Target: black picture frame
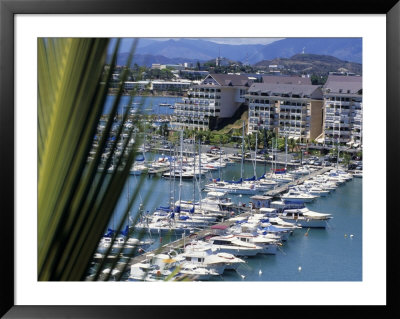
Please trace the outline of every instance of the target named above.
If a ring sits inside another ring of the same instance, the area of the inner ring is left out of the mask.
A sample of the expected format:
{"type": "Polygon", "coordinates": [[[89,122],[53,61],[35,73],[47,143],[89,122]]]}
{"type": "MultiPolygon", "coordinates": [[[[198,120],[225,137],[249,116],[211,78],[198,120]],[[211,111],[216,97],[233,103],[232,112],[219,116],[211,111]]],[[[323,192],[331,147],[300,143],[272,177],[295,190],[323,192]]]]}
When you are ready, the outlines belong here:
{"type": "MultiPolygon", "coordinates": [[[[289,3],[276,1],[266,1],[254,4],[228,5],[226,3],[206,0],[197,5],[177,0],[138,0],[134,1],[122,0],[54,0],[50,1],[36,0],[0,0],[0,142],[1,220],[3,225],[2,238],[3,243],[0,266],[1,272],[0,291],[0,314],[6,318],[112,318],[127,317],[142,318],[175,317],[181,315],[196,317],[205,316],[222,317],[229,313],[238,316],[249,315],[247,307],[213,306],[176,306],[27,306],[15,305],[14,268],[14,212],[15,162],[14,143],[14,18],[16,14],[173,14],[327,14],[385,14],[387,21],[387,112],[386,123],[387,193],[386,197],[387,205],[387,305],[375,307],[323,306],[311,307],[290,306],[284,308],[285,315],[303,315],[312,316],[321,312],[326,314],[328,309],[330,315],[358,316],[364,312],[371,316],[379,314],[387,318],[397,312],[395,288],[399,282],[399,277],[394,274],[394,259],[398,249],[395,245],[394,230],[396,209],[394,200],[397,189],[393,186],[398,175],[399,152],[397,148],[399,132],[399,101],[400,89],[399,85],[400,11],[400,3],[396,0],[385,1],[359,0],[352,1],[338,0],[334,2],[313,1],[290,1],[289,3]]],[[[268,315],[282,311],[281,307],[271,306],[268,310],[268,315]]]]}

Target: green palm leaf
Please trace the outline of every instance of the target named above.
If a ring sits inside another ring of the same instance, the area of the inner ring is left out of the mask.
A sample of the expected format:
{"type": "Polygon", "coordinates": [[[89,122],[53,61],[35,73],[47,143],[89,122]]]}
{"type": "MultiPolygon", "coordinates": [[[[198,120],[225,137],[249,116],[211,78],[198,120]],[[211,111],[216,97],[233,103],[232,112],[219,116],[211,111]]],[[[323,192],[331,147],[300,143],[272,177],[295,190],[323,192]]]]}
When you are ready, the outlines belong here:
{"type": "MultiPolygon", "coordinates": [[[[38,276],[39,280],[82,280],[101,236],[113,213],[135,158],[135,147],[127,150],[127,157],[118,161],[117,168],[113,174],[97,174],[101,163],[101,156],[111,132],[112,123],[117,112],[121,94],[117,95],[94,160],[87,164],[87,160],[103,109],[108,90],[108,83],[115,64],[119,43],[114,47],[113,61],[108,72],[106,84],[101,84],[109,39],[67,39],[38,39],[38,276]]],[[[127,75],[123,73],[121,84],[127,75]]],[[[119,139],[120,130],[115,139],[119,139]]],[[[129,135],[134,136],[133,129],[129,135]]]]}

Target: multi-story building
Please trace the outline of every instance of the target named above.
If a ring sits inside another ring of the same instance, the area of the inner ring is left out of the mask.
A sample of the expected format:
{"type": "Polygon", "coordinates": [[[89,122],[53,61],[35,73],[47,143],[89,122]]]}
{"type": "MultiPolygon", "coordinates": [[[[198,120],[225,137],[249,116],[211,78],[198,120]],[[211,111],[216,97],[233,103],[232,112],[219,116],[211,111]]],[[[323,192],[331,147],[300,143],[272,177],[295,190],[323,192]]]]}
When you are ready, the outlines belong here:
{"type": "Polygon", "coordinates": [[[305,78],[283,77],[278,76],[276,77],[265,77],[268,83],[255,83],[250,87],[246,96],[249,105],[248,134],[263,128],[274,131],[279,135],[302,141],[310,141],[319,136],[322,132],[323,114],[322,110],[323,106],[323,97],[321,88],[316,85],[303,84],[306,82],[300,82],[305,78]],[[287,83],[296,83],[294,84],[285,84],[287,83]]]}
{"type": "Polygon", "coordinates": [[[284,84],[303,85],[311,85],[311,79],[308,77],[293,76],[279,75],[265,75],[261,78],[263,83],[278,84],[284,84]]]}
{"type": "Polygon", "coordinates": [[[129,91],[135,89],[139,90],[143,90],[149,85],[150,81],[127,81],[125,82],[124,83],[124,89],[129,91]]]}
{"type": "Polygon", "coordinates": [[[210,74],[198,85],[192,85],[188,92],[188,96],[183,99],[182,103],[176,103],[174,114],[176,119],[172,124],[174,128],[179,129],[208,130],[217,128],[222,119],[231,118],[238,109],[245,101],[244,96],[252,83],[247,76],[231,74],[210,74]]]}
{"type": "Polygon", "coordinates": [[[358,147],[362,145],[362,76],[351,76],[329,75],[327,81],[323,87],[324,95],[324,141],[325,145],[333,145],[339,143],[343,145],[358,147]]]}
{"type": "Polygon", "coordinates": [[[182,80],[180,81],[152,81],[151,84],[151,89],[155,91],[187,91],[191,85],[191,81],[187,80],[182,80]]]}

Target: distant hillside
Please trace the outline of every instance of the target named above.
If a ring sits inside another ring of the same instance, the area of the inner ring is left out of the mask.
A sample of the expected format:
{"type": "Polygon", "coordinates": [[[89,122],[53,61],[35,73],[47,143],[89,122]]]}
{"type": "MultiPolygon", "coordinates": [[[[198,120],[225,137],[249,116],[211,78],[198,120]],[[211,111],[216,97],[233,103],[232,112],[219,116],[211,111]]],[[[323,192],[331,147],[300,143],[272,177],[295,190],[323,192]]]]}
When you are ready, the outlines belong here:
{"type": "MultiPolygon", "coordinates": [[[[200,38],[195,39],[189,38],[181,38],[179,39],[171,39],[167,41],[158,41],[139,47],[137,51],[138,54],[143,54],[162,55],[169,58],[175,58],[179,57],[204,61],[214,59],[219,56],[234,60],[239,60],[245,63],[246,55],[252,55],[254,51],[258,51],[265,46],[260,44],[252,45],[239,45],[223,44],[217,43],[200,38]]],[[[255,62],[260,60],[259,58],[255,62]]]]}
{"type": "Polygon", "coordinates": [[[258,53],[264,57],[262,58],[266,60],[278,58],[288,58],[294,55],[304,52],[308,54],[329,55],[345,61],[350,61],[360,63],[362,63],[362,38],[287,38],[269,44],[264,46],[262,50],[258,53]]]}
{"type": "MultiPolygon", "coordinates": [[[[141,38],[136,51],[137,57],[148,56],[162,56],[176,62],[176,58],[186,62],[199,61],[206,61],[214,59],[219,56],[232,60],[244,63],[254,64],[263,60],[272,60],[278,58],[288,58],[300,53],[326,55],[333,56],[341,60],[362,63],[362,38],[288,38],[276,41],[265,45],[259,44],[245,44],[237,45],[216,43],[203,38],[187,38],[171,39],[164,41],[159,41],[149,38],[141,38]]],[[[123,39],[120,52],[128,52],[132,39],[123,39]]]]}
{"type": "Polygon", "coordinates": [[[256,63],[255,66],[268,68],[269,65],[282,65],[285,69],[289,69],[295,73],[301,73],[326,74],[330,72],[349,72],[358,74],[362,75],[362,65],[358,63],[343,61],[335,57],[326,55],[306,54],[297,54],[289,58],[279,58],[271,60],[266,60],[256,63]]]}

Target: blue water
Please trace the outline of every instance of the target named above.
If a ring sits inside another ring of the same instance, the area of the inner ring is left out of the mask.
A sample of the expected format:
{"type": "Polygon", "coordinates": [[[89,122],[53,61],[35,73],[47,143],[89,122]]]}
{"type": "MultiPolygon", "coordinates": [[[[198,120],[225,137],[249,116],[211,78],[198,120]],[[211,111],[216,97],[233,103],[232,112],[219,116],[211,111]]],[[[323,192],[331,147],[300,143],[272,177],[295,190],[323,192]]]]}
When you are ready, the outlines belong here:
{"type": "MultiPolygon", "coordinates": [[[[177,97],[146,97],[136,96],[132,99],[134,103],[140,103],[141,111],[146,114],[153,114],[168,115],[173,114],[174,110],[164,106],[159,106],[160,103],[168,103],[172,105],[177,102],[181,102],[181,98],[177,97]]],[[[115,100],[116,96],[112,95],[108,95],[104,107],[103,114],[109,114],[115,100]]],[[[128,96],[122,96],[119,104],[118,111],[119,115],[124,111],[124,107],[129,105],[130,97],[128,96]]]]}
{"type": "MultiPolygon", "coordinates": [[[[227,270],[219,280],[231,281],[362,281],[362,179],[355,178],[338,188],[326,197],[322,197],[306,205],[309,209],[324,213],[330,213],[334,216],[326,229],[310,229],[307,236],[305,236],[307,229],[298,229],[281,248],[276,255],[259,255],[247,258],[247,263],[239,268],[237,272],[227,270]]],[[[178,188],[179,180],[175,183],[174,187],[167,178],[145,177],[130,215],[135,215],[141,202],[145,201],[146,193],[151,195],[149,199],[144,206],[145,210],[153,211],[156,207],[168,205],[171,194],[170,190],[175,189],[175,200],[177,200],[179,192],[178,188]]],[[[230,166],[221,170],[222,179],[240,179],[240,163],[230,166]]],[[[180,197],[184,200],[192,200],[194,192],[193,181],[183,181],[180,197]]],[[[201,186],[195,185],[195,198],[198,199],[199,189],[212,178],[218,178],[220,172],[216,171],[202,179],[201,186]]],[[[128,187],[126,187],[115,214],[117,220],[127,202],[128,187]]],[[[130,176],[129,181],[130,195],[139,183],[139,176],[130,176]]],[[[245,163],[243,177],[252,177],[254,170],[252,163],[245,163]]],[[[236,202],[249,203],[249,196],[241,196],[231,194],[232,199],[236,202]]],[[[257,176],[261,176],[270,166],[258,164],[257,169],[257,176]]],[[[153,237],[155,243],[151,248],[155,249],[161,244],[158,237],[153,237]]]]}

